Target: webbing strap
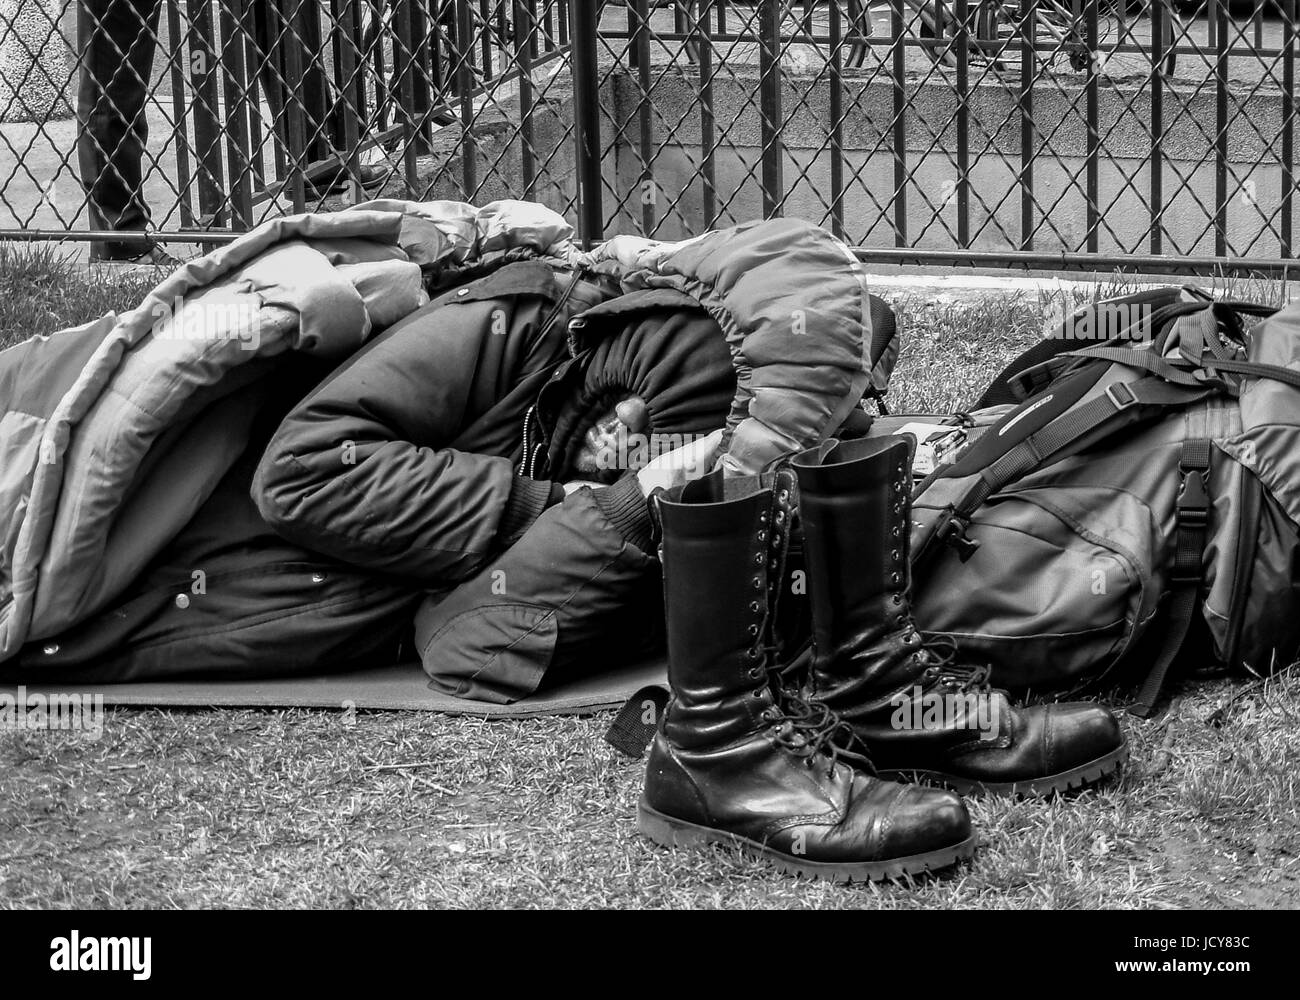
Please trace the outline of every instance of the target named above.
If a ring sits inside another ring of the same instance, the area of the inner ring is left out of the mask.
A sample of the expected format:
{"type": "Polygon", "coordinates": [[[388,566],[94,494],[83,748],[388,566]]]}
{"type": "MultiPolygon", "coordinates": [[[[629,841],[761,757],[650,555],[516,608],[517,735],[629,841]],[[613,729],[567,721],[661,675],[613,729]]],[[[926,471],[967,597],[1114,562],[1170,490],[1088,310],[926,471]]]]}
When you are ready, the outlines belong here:
{"type": "Polygon", "coordinates": [[[1203,362],[1203,366],[1212,372],[1217,370],[1277,381],[1295,388],[1300,388],[1300,372],[1281,366],[1256,362],[1230,360],[1208,359],[1203,362]]]}
{"type": "Polygon", "coordinates": [[[1194,387],[1198,387],[1204,384],[1184,368],[1177,367],[1174,363],[1149,350],[1100,346],[1069,353],[1065,356],[1105,360],[1150,372],[1173,384],[1194,387]]]}
{"type": "Polygon", "coordinates": [[[1132,382],[1112,383],[1103,394],[1067,412],[1011,448],[982,472],[979,480],[954,508],[959,517],[968,517],[992,494],[1041,466],[1049,459],[1060,454],[1083,438],[1119,418],[1134,406],[1186,406],[1214,393],[1214,389],[1198,383],[1195,389],[1170,384],[1157,375],[1132,382]]]}
{"type": "Polygon", "coordinates": [[[1170,601],[1164,641],[1135,701],[1129,708],[1130,714],[1145,718],[1150,714],[1159,698],[1169,671],[1183,645],[1198,607],[1203,573],[1203,563],[1211,505],[1207,486],[1212,450],[1210,440],[1194,439],[1183,442],[1179,464],[1182,479],[1176,508],[1174,554],[1170,572],[1170,601]]]}

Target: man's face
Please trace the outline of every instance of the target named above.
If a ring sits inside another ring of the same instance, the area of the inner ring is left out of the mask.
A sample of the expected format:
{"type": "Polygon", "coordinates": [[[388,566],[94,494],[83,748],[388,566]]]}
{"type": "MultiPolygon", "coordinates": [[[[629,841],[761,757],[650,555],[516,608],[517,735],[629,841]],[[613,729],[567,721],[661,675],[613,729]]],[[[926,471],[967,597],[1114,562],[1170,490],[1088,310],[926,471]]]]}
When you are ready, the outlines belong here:
{"type": "Polygon", "coordinates": [[[611,482],[617,479],[627,467],[625,450],[630,435],[644,433],[649,425],[649,412],[644,400],[633,394],[623,399],[591,426],[584,437],[582,448],[575,457],[573,473],[578,477],[611,482]]]}

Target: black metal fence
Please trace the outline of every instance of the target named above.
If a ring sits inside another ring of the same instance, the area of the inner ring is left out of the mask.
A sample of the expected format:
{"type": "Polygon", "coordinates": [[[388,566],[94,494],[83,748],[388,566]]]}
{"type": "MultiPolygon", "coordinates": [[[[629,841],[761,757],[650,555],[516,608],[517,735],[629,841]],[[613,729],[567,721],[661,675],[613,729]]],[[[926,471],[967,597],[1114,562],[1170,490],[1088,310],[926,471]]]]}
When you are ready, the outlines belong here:
{"type": "Polygon", "coordinates": [[[541,201],[576,220],[586,240],[628,231],[672,239],[761,215],[794,214],[828,226],[876,260],[1282,272],[1295,257],[1296,0],[685,0],[167,0],[0,0],[0,238],[108,240],[148,227],[159,240],[216,242],[276,214],[340,206],[376,196],[485,200],[509,196],[541,201]],[[131,15],[134,29],[104,26],[131,15]]]}

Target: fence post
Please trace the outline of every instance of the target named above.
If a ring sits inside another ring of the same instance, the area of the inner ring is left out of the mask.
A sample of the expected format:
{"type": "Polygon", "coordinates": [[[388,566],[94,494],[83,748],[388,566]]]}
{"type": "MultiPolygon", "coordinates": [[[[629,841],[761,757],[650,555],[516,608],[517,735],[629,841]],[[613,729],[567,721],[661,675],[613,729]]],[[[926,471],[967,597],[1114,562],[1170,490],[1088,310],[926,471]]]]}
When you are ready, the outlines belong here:
{"type": "Polygon", "coordinates": [[[780,133],[782,118],[781,93],[781,41],[780,37],[782,0],[760,0],[760,43],[759,50],[760,72],[760,100],[763,214],[766,219],[777,215],[783,200],[783,146],[780,133]]]}
{"type": "Polygon", "coordinates": [[[1036,127],[1034,115],[1033,86],[1036,80],[1037,64],[1036,46],[1037,40],[1037,0],[1020,0],[1018,30],[1021,60],[1020,67],[1019,102],[1021,125],[1021,168],[1019,179],[1021,200],[1020,251],[1032,251],[1034,235],[1034,174],[1036,127]]]}
{"type": "Polygon", "coordinates": [[[574,5],[572,12],[572,72],[574,88],[575,147],[577,164],[578,228],[583,247],[589,249],[593,241],[603,237],[603,213],[601,191],[599,80],[597,62],[598,3],[592,1],[574,5]]]}
{"type": "Polygon", "coordinates": [[[1152,37],[1151,107],[1150,119],[1152,139],[1152,148],[1149,166],[1149,196],[1151,219],[1149,234],[1149,252],[1153,255],[1161,255],[1163,245],[1163,207],[1164,110],[1165,36],[1166,0],[1153,0],[1151,9],[1152,37]]]}
{"type": "MultiPolygon", "coordinates": [[[[190,79],[195,95],[193,105],[195,143],[199,164],[199,198],[202,229],[224,228],[225,220],[223,190],[225,186],[221,158],[221,129],[218,123],[218,52],[215,41],[211,6],[198,0],[187,0],[189,25],[188,40],[190,79]]],[[[204,243],[204,252],[210,252],[216,245],[204,243]]]]}
{"type": "Polygon", "coordinates": [[[1295,88],[1295,58],[1297,5],[1296,0],[1286,0],[1283,9],[1284,28],[1283,37],[1283,111],[1281,197],[1281,220],[1280,251],[1283,258],[1293,257],[1292,240],[1292,206],[1294,186],[1293,166],[1294,152],[1294,130],[1296,113],[1295,88]]]}

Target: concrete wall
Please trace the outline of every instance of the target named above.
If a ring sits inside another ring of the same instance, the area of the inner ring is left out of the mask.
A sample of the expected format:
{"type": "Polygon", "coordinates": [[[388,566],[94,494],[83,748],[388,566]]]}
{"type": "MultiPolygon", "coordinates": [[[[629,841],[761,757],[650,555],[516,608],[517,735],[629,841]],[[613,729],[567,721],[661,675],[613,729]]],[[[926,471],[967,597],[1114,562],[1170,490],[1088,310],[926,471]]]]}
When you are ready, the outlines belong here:
{"type": "Polygon", "coordinates": [[[73,74],[74,55],[67,40],[76,36],[60,32],[60,18],[65,9],[61,0],[0,0],[0,122],[39,122],[71,118],[74,112],[68,98],[75,96],[76,79],[68,80],[73,74]]]}
{"type": "MultiPolygon", "coordinates": [[[[1280,230],[1282,101],[1276,91],[1249,97],[1248,114],[1229,104],[1228,186],[1229,252],[1244,256],[1277,256],[1280,230]]],[[[937,83],[909,84],[905,158],[913,178],[906,188],[908,244],[940,250],[957,246],[956,94],[941,77],[937,83]]],[[[1034,163],[1035,250],[1086,249],[1085,159],[1087,150],[1086,100],[1078,87],[1042,89],[1034,96],[1041,155],[1034,163]]],[[[1164,185],[1165,253],[1213,254],[1215,102],[1212,86],[1198,95],[1165,93],[1164,185]]],[[[894,155],[892,149],[893,92],[888,80],[847,79],[844,100],[845,230],[850,241],[870,246],[893,246],[894,155]]],[[[1103,149],[1099,172],[1100,251],[1148,251],[1151,122],[1149,93],[1103,89],[1098,120],[1103,149]]],[[[987,85],[973,91],[970,103],[971,243],[977,249],[1017,249],[1021,239],[1020,120],[1015,89],[987,85]]],[[[691,78],[670,74],[654,90],[655,146],[669,139],[653,166],[659,208],[680,201],[661,221],[657,235],[675,239],[706,227],[701,197],[698,98],[691,78]],[[678,138],[670,138],[665,123],[680,121],[678,138]]],[[[784,130],[785,214],[830,224],[829,83],[786,77],[783,95],[786,116],[803,103],[784,130]]],[[[719,206],[729,201],[720,223],[761,215],[760,116],[754,99],[758,79],[738,75],[715,83],[715,130],[728,135],[715,156],[719,206]]],[[[624,203],[618,222],[621,231],[637,231],[641,221],[641,165],[635,147],[623,142],[618,149],[615,187],[624,203]]],[[[639,92],[634,78],[620,73],[610,85],[614,120],[631,122],[626,135],[636,141],[639,92]]],[[[1244,108],[1247,89],[1232,92],[1244,108]]]]}

